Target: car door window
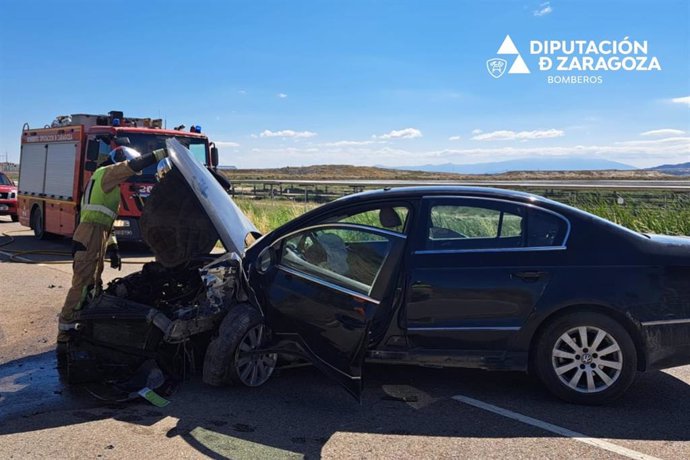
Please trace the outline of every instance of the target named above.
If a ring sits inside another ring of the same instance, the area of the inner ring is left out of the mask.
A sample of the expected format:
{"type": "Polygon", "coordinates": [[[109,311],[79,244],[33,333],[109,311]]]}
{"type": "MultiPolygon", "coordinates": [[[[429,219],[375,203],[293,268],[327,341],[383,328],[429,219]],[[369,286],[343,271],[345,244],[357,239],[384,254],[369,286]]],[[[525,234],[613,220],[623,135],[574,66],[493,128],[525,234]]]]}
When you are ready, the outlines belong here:
{"type": "Polygon", "coordinates": [[[362,294],[369,295],[379,273],[391,249],[392,241],[390,237],[361,230],[346,228],[321,228],[301,232],[288,238],[283,242],[280,265],[314,277],[324,281],[362,294]]]}
{"type": "Polygon", "coordinates": [[[523,245],[523,237],[524,219],[520,212],[520,208],[503,209],[499,206],[485,206],[468,204],[448,205],[431,206],[427,237],[427,249],[477,249],[509,247],[519,247],[523,245]]]}
{"type": "Polygon", "coordinates": [[[333,216],[325,221],[332,222],[349,223],[387,230],[402,234],[405,232],[409,214],[409,210],[406,206],[394,205],[380,205],[376,207],[364,210],[359,209],[348,214],[333,216]]]}
{"type": "Polygon", "coordinates": [[[427,221],[425,250],[468,250],[526,248],[560,246],[564,245],[567,234],[568,224],[565,218],[551,211],[532,206],[496,200],[460,198],[438,200],[430,203],[427,221]]]}

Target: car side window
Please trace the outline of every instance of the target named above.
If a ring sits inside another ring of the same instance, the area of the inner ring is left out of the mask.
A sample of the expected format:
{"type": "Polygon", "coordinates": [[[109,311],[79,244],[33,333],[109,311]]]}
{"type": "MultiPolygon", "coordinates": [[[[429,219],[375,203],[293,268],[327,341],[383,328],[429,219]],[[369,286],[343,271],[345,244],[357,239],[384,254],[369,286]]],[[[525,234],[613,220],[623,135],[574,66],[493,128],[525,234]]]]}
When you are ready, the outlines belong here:
{"type": "Polygon", "coordinates": [[[432,203],[427,221],[425,249],[430,250],[470,250],[558,246],[563,244],[567,230],[567,224],[564,219],[548,211],[528,206],[491,200],[458,199],[432,203]]]}
{"type": "Polygon", "coordinates": [[[325,228],[304,231],[288,238],[283,242],[282,247],[280,264],[284,266],[336,285],[368,296],[384,262],[392,247],[392,242],[389,237],[354,229],[338,228],[325,228]]]}
{"type": "Polygon", "coordinates": [[[528,215],[528,221],[526,231],[527,246],[532,247],[558,246],[563,244],[567,230],[567,224],[559,217],[553,214],[537,209],[530,209],[528,215]]]}
{"type": "Polygon", "coordinates": [[[507,209],[494,205],[490,207],[468,203],[455,205],[451,204],[435,205],[431,207],[429,222],[427,230],[427,249],[478,249],[520,247],[524,245],[523,231],[525,218],[521,215],[521,209],[515,206],[511,206],[507,209]]]}
{"type": "Polygon", "coordinates": [[[397,206],[380,206],[362,211],[358,210],[353,213],[339,216],[335,216],[326,220],[330,222],[349,223],[356,224],[392,231],[401,234],[405,232],[409,213],[409,209],[405,206],[395,205],[397,206]]]}

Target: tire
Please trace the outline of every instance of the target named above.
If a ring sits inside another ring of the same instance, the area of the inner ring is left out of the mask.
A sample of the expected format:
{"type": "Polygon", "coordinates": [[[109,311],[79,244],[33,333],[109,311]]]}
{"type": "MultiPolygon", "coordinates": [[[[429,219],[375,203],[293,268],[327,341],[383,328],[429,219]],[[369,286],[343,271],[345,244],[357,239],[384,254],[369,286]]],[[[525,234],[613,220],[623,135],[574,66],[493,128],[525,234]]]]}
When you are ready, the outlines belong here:
{"type": "Polygon", "coordinates": [[[620,397],[628,388],[634,380],[637,370],[637,355],[635,346],[629,334],[623,326],[611,317],[600,313],[581,311],[563,316],[550,323],[538,339],[535,352],[535,364],[538,377],[551,393],[564,400],[573,403],[591,405],[598,405],[610,402],[620,397]],[[581,339],[583,330],[586,338],[586,343],[581,339]]]}
{"type": "Polygon", "coordinates": [[[248,356],[242,353],[256,348],[266,341],[264,340],[266,330],[262,317],[257,309],[248,304],[239,304],[230,311],[223,320],[219,328],[218,336],[211,341],[206,352],[203,368],[203,378],[204,382],[214,386],[219,386],[237,384],[252,387],[257,387],[266,383],[274,371],[277,361],[276,353],[262,355],[248,356]]]}
{"type": "Polygon", "coordinates": [[[39,240],[44,240],[48,238],[48,234],[45,230],[45,225],[42,211],[40,207],[37,206],[32,209],[31,215],[31,219],[30,217],[31,227],[34,232],[35,238],[39,240]]]}
{"type": "Polygon", "coordinates": [[[18,215],[11,215],[11,218],[12,222],[18,222],[19,220],[19,219],[18,215]]]}

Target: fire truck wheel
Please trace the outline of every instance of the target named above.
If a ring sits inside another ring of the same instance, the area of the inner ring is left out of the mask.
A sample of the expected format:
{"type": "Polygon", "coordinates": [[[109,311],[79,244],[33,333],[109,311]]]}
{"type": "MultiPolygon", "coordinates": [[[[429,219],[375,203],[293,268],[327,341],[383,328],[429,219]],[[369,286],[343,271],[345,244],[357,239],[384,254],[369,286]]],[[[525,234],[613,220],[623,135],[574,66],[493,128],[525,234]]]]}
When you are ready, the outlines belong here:
{"type": "Polygon", "coordinates": [[[40,240],[46,239],[48,235],[45,229],[43,217],[40,207],[37,206],[33,208],[31,215],[31,228],[33,229],[35,237],[40,240]]]}

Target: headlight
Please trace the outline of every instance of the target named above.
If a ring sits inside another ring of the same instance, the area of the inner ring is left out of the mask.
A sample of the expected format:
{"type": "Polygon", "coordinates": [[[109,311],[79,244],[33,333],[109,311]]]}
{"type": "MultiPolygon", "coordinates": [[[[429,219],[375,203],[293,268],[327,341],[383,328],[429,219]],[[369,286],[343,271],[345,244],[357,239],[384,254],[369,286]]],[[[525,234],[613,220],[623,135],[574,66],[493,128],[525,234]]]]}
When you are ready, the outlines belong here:
{"type": "Polygon", "coordinates": [[[118,219],[114,221],[114,227],[130,227],[130,222],[131,221],[127,220],[118,219]]]}
{"type": "Polygon", "coordinates": [[[15,192],[10,192],[8,196],[9,199],[15,199],[17,195],[17,193],[15,192]]]}

